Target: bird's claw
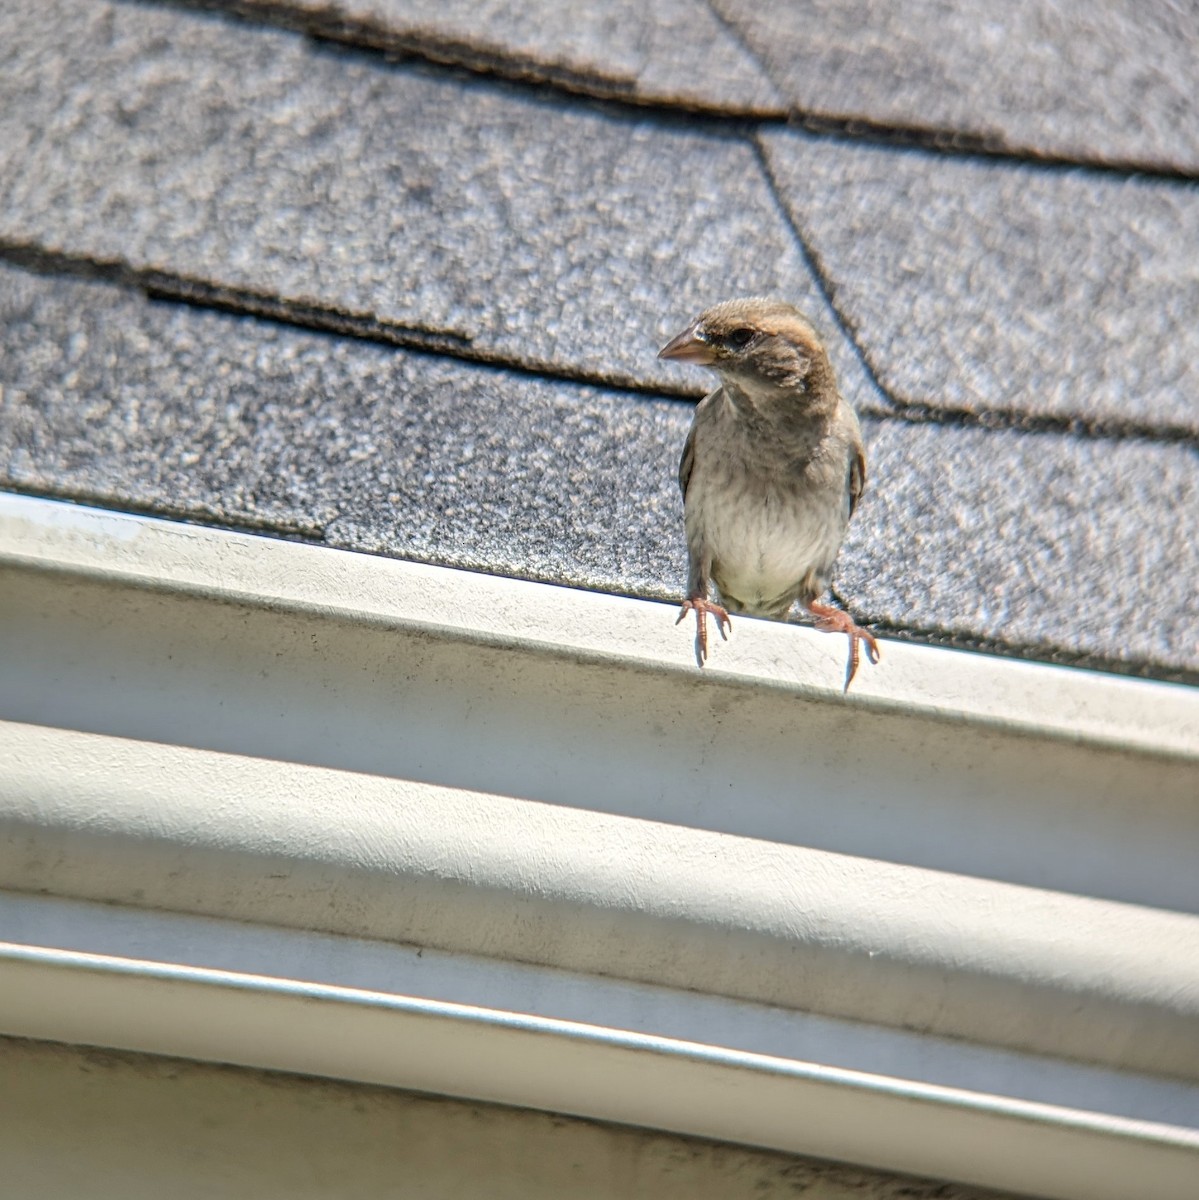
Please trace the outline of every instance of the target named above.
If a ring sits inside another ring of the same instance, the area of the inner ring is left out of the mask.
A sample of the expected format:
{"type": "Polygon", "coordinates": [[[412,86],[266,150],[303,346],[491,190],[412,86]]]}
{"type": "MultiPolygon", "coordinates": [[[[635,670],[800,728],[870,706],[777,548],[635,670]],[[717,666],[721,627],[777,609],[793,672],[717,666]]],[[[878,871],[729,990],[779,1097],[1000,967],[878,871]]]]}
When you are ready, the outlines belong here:
{"type": "Polygon", "coordinates": [[[848,636],[850,643],[849,657],[844,690],[847,691],[855,676],[860,662],[860,645],[865,643],[868,660],[873,664],[879,663],[881,653],[876,639],[868,630],[858,624],[843,610],[830,606],[813,604],[808,607],[815,618],[814,627],[822,632],[843,632],[848,636]]]}
{"type": "Polygon", "coordinates": [[[715,617],[717,628],[725,641],[731,628],[731,620],[726,609],[704,598],[690,598],[684,600],[676,624],[681,623],[689,611],[695,611],[697,620],[697,657],[700,667],[706,661],[708,654],[707,630],[706,617],[709,612],[715,617]]]}

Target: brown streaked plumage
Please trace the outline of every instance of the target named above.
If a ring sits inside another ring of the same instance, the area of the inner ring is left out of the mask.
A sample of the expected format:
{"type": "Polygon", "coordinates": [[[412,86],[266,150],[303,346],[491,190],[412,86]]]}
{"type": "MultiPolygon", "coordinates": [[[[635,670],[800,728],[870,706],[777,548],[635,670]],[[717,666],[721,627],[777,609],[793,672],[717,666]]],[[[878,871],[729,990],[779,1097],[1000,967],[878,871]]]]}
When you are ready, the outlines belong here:
{"type": "Polygon", "coordinates": [[[856,673],[862,642],[872,663],[879,655],[876,639],[840,609],[817,602],[827,588],[833,564],[865,483],[865,461],[857,417],[839,392],[829,358],[811,323],[791,304],[762,298],[731,300],[708,309],[661,350],[659,357],[708,367],[717,373],[721,384],[699,404],[683,452],[678,479],[683,493],[690,570],[687,594],[679,620],[690,610],[697,616],[697,655],[701,666],[708,654],[706,615],[712,613],[723,637],[731,626],[729,611],[784,620],[796,600],[813,616],[818,630],[845,632],[851,641],[846,688],[856,673]],[[720,604],[709,599],[709,583],[716,585],[720,604]]]}

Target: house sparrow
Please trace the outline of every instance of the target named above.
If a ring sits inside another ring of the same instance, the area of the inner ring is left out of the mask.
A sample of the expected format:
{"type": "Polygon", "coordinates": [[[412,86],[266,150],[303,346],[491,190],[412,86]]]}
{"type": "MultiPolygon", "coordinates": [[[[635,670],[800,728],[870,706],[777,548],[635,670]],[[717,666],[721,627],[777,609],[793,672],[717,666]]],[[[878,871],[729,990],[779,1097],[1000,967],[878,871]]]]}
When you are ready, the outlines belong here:
{"type": "Polygon", "coordinates": [[[789,303],[757,298],[731,300],[708,309],[660,351],[658,358],[710,367],[721,382],[697,407],[679,467],[689,559],[688,591],[678,621],[694,610],[697,620],[697,656],[701,666],[708,655],[706,616],[711,612],[723,637],[731,626],[729,611],[784,620],[796,599],[814,616],[817,630],[847,633],[850,643],[846,689],[856,673],[862,642],[872,663],[880,657],[876,639],[840,609],[816,602],[827,589],[832,566],[865,483],[865,462],[859,426],[854,410],[840,395],[827,353],[810,323],[789,303]],[[709,600],[709,581],[715,582],[720,603],[709,600]]]}

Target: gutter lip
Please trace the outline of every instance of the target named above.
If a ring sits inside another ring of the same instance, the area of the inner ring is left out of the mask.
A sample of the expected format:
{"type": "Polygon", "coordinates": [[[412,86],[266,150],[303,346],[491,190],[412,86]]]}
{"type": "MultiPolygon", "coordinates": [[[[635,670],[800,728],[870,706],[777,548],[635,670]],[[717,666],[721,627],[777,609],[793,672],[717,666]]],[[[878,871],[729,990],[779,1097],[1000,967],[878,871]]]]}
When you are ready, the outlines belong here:
{"type": "Polygon", "coordinates": [[[690,640],[665,619],[663,603],[526,580],[86,507],[73,503],[0,491],[0,567],[60,573],[148,591],[166,592],[271,611],[302,613],[470,644],[668,675],[686,682],[763,689],[810,700],[1048,740],[1128,751],[1161,759],[1199,762],[1199,687],[882,638],[885,654],[881,665],[859,672],[849,693],[842,691],[842,644],[805,626],[741,618],[745,646],[721,646],[702,671],[695,666],[690,640]],[[443,597],[465,586],[479,597],[469,614],[443,597]],[[529,609],[549,606],[577,619],[559,625],[529,615],[529,609]],[[111,549],[136,545],[136,553],[114,561],[111,549]],[[946,674],[970,684],[963,690],[942,683],[946,674]],[[283,580],[279,567],[286,558],[296,567],[283,580]],[[798,675],[793,668],[797,656],[812,669],[798,675]]]}
{"type": "Polygon", "coordinates": [[[868,1072],[551,1017],[460,1003],[308,981],[0,941],[0,969],[19,964],[257,994],[296,998],[319,1003],[340,1004],[444,1020],[476,1023],[501,1030],[564,1038],[598,1046],[608,1045],[650,1054],[824,1083],[938,1105],[949,1105],[1036,1123],[1045,1122],[1104,1134],[1128,1137],[1199,1151],[1199,1129],[1108,1114],[1097,1114],[1074,1108],[875,1074],[868,1072]]]}
{"type": "Polygon", "coordinates": [[[867,1118],[851,1135],[863,1152],[852,1160],[864,1166],[922,1174],[1065,1200],[1117,1200],[1139,1179],[1138,1195],[1181,1199],[1199,1161],[1199,1130],[1072,1109],[557,1019],[322,984],[0,942],[0,1025],[12,1035],[307,1074],[559,1112],[590,1119],[622,1121],[612,1110],[612,1094],[667,1106],[652,1123],[627,1113],[622,1123],[790,1153],[836,1158],[826,1133],[800,1117],[813,1101],[846,1106],[867,1118]],[[388,1047],[375,1061],[355,1054],[356,1039],[343,1035],[341,1059],[315,1061],[305,1053],[312,1025],[332,1018],[368,1027],[368,1040],[388,1047]],[[422,1054],[414,1043],[449,1036],[485,1086],[463,1089],[460,1062],[422,1054]],[[77,1019],[62,1019],[62,994],[77,989],[91,996],[86,1017],[91,1037],[81,1037],[77,1019]],[[921,1137],[897,1164],[887,1115],[921,1137]],[[965,1171],[949,1128],[977,1142],[965,1171]],[[768,1117],[759,1137],[745,1136],[760,1114],[768,1117]],[[431,1058],[445,1077],[433,1080],[424,1064],[431,1058]],[[791,1102],[794,1120],[779,1119],[791,1102]],[[529,1039],[535,1040],[540,1053],[528,1054],[529,1039]]]}

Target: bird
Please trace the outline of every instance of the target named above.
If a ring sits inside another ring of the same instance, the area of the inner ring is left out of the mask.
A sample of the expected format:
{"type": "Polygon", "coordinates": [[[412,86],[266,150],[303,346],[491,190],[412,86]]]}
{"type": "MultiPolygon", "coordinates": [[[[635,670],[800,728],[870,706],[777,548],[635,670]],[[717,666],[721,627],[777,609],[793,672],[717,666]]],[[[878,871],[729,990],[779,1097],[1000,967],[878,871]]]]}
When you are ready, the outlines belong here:
{"type": "Polygon", "coordinates": [[[689,569],[686,597],[676,623],[695,612],[697,660],[701,668],[708,658],[707,615],[712,614],[723,639],[731,629],[730,612],[784,620],[798,600],[819,630],[849,635],[846,690],[857,672],[862,644],[872,664],[880,660],[876,638],[840,608],[819,602],[829,585],[833,565],[866,483],[866,462],[857,414],[840,393],[826,349],[811,322],[794,305],[773,298],[737,298],[711,306],[660,350],[659,359],[707,367],[716,373],[720,384],[697,405],[679,465],[689,569]],[[714,582],[719,604],[709,597],[714,582]]]}

